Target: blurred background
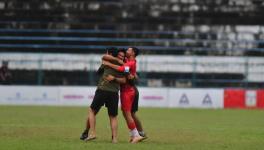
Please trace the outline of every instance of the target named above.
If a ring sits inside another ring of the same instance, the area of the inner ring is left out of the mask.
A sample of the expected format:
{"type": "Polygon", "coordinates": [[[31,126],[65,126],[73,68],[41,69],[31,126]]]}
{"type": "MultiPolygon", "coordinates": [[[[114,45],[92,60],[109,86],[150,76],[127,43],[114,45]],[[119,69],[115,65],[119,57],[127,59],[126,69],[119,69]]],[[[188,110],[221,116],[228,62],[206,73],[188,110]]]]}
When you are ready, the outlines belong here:
{"type": "Polygon", "coordinates": [[[114,46],[122,48],[133,46],[140,48],[141,54],[138,58],[138,73],[140,77],[139,85],[151,87],[204,88],[222,88],[229,87],[256,88],[264,88],[264,2],[259,0],[132,0],[24,0],[0,0],[0,60],[2,64],[0,72],[1,84],[18,85],[47,85],[92,86],[96,85],[97,76],[95,72],[101,63],[100,59],[106,48],[114,46]]]}

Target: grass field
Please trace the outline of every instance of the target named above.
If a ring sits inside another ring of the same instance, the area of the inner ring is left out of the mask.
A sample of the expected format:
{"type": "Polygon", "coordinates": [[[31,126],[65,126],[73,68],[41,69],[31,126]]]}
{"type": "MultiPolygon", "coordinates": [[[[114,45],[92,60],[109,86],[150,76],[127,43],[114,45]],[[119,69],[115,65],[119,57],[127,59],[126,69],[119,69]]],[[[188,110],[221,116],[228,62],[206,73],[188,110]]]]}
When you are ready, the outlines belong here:
{"type": "Polygon", "coordinates": [[[264,110],[224,110],[192,109],[172,109],[150,108],[141,108],[139,113],[149,137],[146,141],[136,144],[129,144],[128,130],[119,110],[119,140],[118,144],[110,144],[110,130],[108,120],[105,109],[102,110],[97,117],[97,140],[86,143],[79,140],[79,136],[83,129],[87,113],[87,108],[81,107],[74,107],[20,106],[0,106],[0,149],[5,150],[51,150],[55,149],[72,150],[93,150],[107,149],[122,150],[126,149],[153,150],[168,150],[172,149],[179,150],[242,150],[262,150],[264,147],[264,110]]]}

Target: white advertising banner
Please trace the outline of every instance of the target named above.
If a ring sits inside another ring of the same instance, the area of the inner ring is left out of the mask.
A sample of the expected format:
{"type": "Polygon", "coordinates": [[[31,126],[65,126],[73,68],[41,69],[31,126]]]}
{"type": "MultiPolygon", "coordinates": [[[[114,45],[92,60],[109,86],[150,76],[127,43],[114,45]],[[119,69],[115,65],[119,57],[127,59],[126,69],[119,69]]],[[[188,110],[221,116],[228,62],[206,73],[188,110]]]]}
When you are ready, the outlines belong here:
{"type": "MultiPolygon", "coordinates": [[[[92,102],[95,93],[96,87],[77,87],[47,86],[0,86],[0,104],[23,105],[55,105],[78,106],[89,106],[92,102]]],[[[139,107],[168,107],[191,108],[223,108],[224,101],[223,99],[224,93],[224,89],[188,89],[166,88],[157,88],[139,87],[139,107]]],[[[247,99],[247,105],[255,105],[256,102],[250,98],[247,99]]],[[[255,93],[248,90],[247,97],[254,97],[255,93]]]]}
{"type": "Polygon", "coordinates": [[[95,93],[96,87],[60,87],[59,89],[60,92],[59,97],[62,105],[72,105],[85,106],[89,106],[91,104],[95,93]]]}
{"type": "Polygon", "coordinates": [[[168,92],[167,88],[138,88],[139,92],[139,106],[148,107],[168,107],[169,103],[168,98],[168,92]]]}
{"type": "Polygon", "coordinates": [[[223,108],[224,106],[224,99],[223,101],[224,90],[222,89],[169,89],[169,94],[170,102],[169,107],[173,107],[190,108],[223,108]]]}
{"type": "Polygon", "coordinates": [[[57,87],[31,86],[0,86],[0,104],[5,104],[24,105],[58,105],[59,103],[59,92],[57,87]]]}

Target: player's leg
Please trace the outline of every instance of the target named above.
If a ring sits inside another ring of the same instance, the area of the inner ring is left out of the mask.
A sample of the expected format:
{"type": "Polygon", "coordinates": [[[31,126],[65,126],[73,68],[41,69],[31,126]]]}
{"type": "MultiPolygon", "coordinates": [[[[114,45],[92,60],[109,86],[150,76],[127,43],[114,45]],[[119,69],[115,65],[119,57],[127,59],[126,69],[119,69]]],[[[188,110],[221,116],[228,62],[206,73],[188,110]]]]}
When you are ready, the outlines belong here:
{"type": "Polygon", "coordinates": [[[132,115],[130,111],[123,111],[125,110],[122,111],[128,127],[130,130],[130,139],[131,137],[130,141],[131,143],[135,143],[139,142],[144,139],[144,138],[140,136],[136,127],[135,121],[133,119],[132,115]]]}
{"type": "Polygon", "coordinates": [[[117,135],[118,125],[118,121],[117,116],[110,116],[109,114],[111,128],[112,136],[112,143],[117,143],[117,135]]]}
{"type": "Polygon", "coordinates": [[[104,103],[104,99],[105,99],[104,91],[100,90],[96,90],[95,95],[89,110],[88,118],[89,128],[90,126],[89,134],[87,138],[84,140],[87,141],[92,140],[96,138],[96,132],[95,128],[96,122],[96,115],[99,111],[102,105],[103,107],[104,103]]]}
{"type": "Polygon", "coordinates": [[[139,118],[136,114],[137,113],[133,113],[131,114],[134,121],[135,121],[136,127],[138,131],[141,136],[145,136],[142,124],[139,118]]]}
{"type": "Polygon", "coordinates": [[[145,137],[146,140],[146,136],[144,131],[143,128],[141,121],[137,115],[136,116],[136,111],[137,113],[138,109],[139,93],[137,87],[135,87],[135,94],[134,101],[133,101],[131,113],[136,125],[138,131],[140,135],[140,136],[145,137]]]}
{"type": "MultiPolygon", "coordinates": [[[[91,108],[89,107],[87,115],[86,124],[85,125],[86,127],[82,133],[80,137],[81,140],[84,140],[88,137],[90,128],[90,124],[89,117],[90,113],[91,109],[90,111],[91,108]]],[[[95,114],[96,117],[96,112],[94,112],[95,114]]]]}
{"type": "Polygon", "coordinates": [[[131,143],[136,143],[142,140],[144,138],[140,136],[136,127],[136,125],[133,119],[131,112],[132,105],[134,98],[135,91],[133,90],[129,91],[121,92],[121,106],[124,118],[125,118],[128,128],[130,129],[131,143]]]}
{"type": "Polygon", "coordinates": [[[95,128],[96,122],[96,116],[95,118],[96,114],[96,111],[91,108],[89,110],[89,118],[88,116],[89,120],[90,132],[88,136],[85,140],[87,141],[92,140],[96,138],[96,132],[95,128]]]}
{"type": "Polygon", "coordinates": [[[108,99],[107,99],[105,104],[108,110],[108,114],[109,116],[111,129],[112,135],[112,143],[117,143],[117,138],[118,122],[117,116],[118,114],[118,93],[116,92],[109,92],[109,94],[108,99]]]}
{"type": "MultiPolygon", "coordinates": [[[[88,116],[86,123],[86,130],[88,130],[89,132],[90,127],[89,118],[88,116]]],[[[88,112],[88,114],[89,114],[89,113],[88,112]]]]}
{"type": "Polygon", "coordinates": [[[82,133],[80,137],[81,140],[85,140],[88,136],[89,131],[90,127],[89,118],[89,111],[90,107],[88,110],[88,111],[86,123],[86,127],[84,131],[82,133]]]}

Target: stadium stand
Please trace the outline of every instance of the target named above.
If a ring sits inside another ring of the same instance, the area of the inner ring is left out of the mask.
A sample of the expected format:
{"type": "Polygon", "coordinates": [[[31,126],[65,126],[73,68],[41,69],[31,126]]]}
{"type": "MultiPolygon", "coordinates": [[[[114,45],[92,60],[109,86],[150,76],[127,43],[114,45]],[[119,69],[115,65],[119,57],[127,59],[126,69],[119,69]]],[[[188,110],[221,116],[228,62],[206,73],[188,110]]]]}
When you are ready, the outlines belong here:
{"type": "MultiPolygon", "coordinates": [[[[26,59],[20,59],[11,53],[21,54],[40,55],[55,55],[60,54],[68,59],[67,54],[85,55],[88,59],[95,54],[99,56],[103,53],[106,47],[113,46],[121,47],[136,46],[141,49],[143,54],[150,61],[145,61],[141,58],[141,69],[140,73],[142,80],[141,85],[157,86],[198,87],[263,87],[263,62],[258,60],[264,57],[264,22],[262,18],[264,2],[260,0],[175,0],[135,0],[131,1],[119,0],[28,0],[22,1],[16,0],[0,0],[0,51],[2,55],[1,60],[15,60],[9,63],[14,75],[13,84],[33,84],[56,85],[66,84],[73,85],[94,85],[95,74],[94,69],[90,69],[90,60],[81,69],[76,67],[71,70],[63,68],[65,65],[59,65],[54,61],[50,66],[58,66],[53,68],[29,67],[21,67],[22,62],[31,62],[26,59]],[[232,73],[224,68],[240,62],[233,61],[230,57],[242,58],[242,70],[236,69],[232,73]],[[164,67],[156,67],[155,71],[149,69],[154,60],[162,60],[161,64],[172,66],[164,71],[164,67]],[[208,62],[194,61],[189,62],[181,57],[188,57],[209,60],[208,62]],[[176,65],[179,64],[190,64],[190,70],[185,71],[176,65]],[[210,65],[215,57],[224,60],[214,65],[210,65]],[[196,68],[203,65],[207,65],[209,69],[202,71],[196,68]],[[218,66],[224,66],[217,71],[211,71],[218,66]],[[181,63],[173,60],[180,59],[181,63]],[[169,56],[175,56],[171,60],[169,56]]],[[[34,62],[43,61],[38,59],[34,62]]]]}

